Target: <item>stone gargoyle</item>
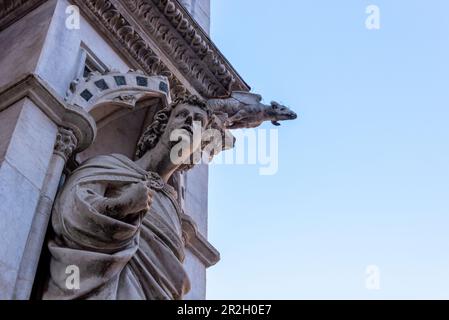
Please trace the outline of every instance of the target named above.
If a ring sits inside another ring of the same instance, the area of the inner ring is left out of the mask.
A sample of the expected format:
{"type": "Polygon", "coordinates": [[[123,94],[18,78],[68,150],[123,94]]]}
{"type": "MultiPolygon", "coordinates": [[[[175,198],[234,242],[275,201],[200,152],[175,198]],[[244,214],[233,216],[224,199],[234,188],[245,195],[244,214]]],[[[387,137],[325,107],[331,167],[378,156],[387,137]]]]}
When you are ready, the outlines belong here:
{"type": "Polygon", "coordinates": [[[260,95],[252,93],[239,91],[234,91],[229,98],[223,99],[212,99],[207,102],[208,108],[215,114],[221,118],[226,129],[254,128],[259,126],[265,121],[271,121],[274,125],[278,126],[281,124],[277,121],[288,120],[292,120],[297,118],[297,114],[287,107],[272,101],[270,105],[266,105],[261,102],[262,98],[260,95]]]}

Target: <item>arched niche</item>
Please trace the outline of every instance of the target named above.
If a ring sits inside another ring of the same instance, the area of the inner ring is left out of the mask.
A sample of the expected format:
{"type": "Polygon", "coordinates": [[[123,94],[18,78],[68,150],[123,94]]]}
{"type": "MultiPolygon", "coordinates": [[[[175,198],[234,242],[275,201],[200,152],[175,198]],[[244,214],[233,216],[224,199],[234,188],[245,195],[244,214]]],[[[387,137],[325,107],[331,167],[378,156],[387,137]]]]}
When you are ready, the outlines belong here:
{"type": "Polygon", "coordinates": [[[97,128],[96,138],[91,146],[77,156],[77,161],[82,162],[86,159],[97,155],[119,153],[133,159],[135,153],[137,142],[144,130],[152,121],[155,113],[162,108],[170,104],[169,86],[167,78],[160,76],[146,76],[139,72],[130,72],[125,74],[116,72],[104,74],[93,73],[86,79],[76,85],[76,89],[69,99],[69,103],[82,107],[94,118],[97,128]]]}

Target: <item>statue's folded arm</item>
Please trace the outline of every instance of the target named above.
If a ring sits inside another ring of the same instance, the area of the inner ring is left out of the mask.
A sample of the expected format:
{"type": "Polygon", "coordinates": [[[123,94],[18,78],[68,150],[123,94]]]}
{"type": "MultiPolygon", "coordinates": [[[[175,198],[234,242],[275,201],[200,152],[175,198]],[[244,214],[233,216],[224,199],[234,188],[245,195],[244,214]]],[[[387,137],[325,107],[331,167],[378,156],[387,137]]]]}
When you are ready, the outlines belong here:
{"type": "Polygon", "coordinates": [[[142,218],[148,210],[151,200],[151,192],[144,182],[122,184],[117,184],[101,181],[82,184],[76,184],[58,199],[54,214],[60,222],[60,228],[56,228],[60,236],[69,242],[71,246],[75,245],[79,248],[84,250],[88,249],[97,252],[109,253],[126,248],[133,244],[133,238],[137,235],[142,218]]]}
{"type": "Polygon", "coordinates": [[[53,213],[53,225],[56,237],[48,243],[52,258],[50,269],[51,277],[43,299],[76,298],[115,299],[121,274],[127,264],[133,257],[139,246],[138,236],[143,217],[148,211],[152,193],[146,186],[146,182],[129,183],[105,181],[92,181],[88,183],[82,183],[68,180],[69,186],[57,198],[53,213]],[[76,266],[80,272],[80,290],[74,290],[67,288],[67,267],[76,266]]]}

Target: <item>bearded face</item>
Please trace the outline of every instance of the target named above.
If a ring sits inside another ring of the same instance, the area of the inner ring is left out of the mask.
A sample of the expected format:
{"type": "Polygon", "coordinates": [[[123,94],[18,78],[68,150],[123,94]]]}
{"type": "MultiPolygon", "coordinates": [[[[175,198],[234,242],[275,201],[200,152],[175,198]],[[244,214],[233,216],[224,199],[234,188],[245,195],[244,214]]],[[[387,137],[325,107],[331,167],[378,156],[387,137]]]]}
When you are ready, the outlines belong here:
{"type": "Polygon", "coordinates": [[[183,162],[191,158],[189,157],[201,148],[202,140],[202,134],[206,129],[209,122],[208,112],[197,106],[184,103],[176,106],[172,111],[164,132],[160,139],[160,142],[172,148],[176,145],[176,146],[184,151],[175,162],[183,162]]]}

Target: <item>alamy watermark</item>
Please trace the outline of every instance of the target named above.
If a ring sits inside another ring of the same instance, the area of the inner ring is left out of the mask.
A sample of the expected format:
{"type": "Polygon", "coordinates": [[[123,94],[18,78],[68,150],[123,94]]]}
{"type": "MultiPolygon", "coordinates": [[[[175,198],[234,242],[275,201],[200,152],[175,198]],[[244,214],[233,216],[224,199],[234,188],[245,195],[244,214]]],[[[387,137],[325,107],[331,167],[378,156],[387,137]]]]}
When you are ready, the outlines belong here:
{"type": "Polygon", "coordinates": [[[65,21],[65,25],[67,29],[72,30],[79,30],[80,28],[80,10],[78,6],[74,5],[68,5],[65,11],[66,15],[68,15],[65,21]]]}
{"type": "Polygon", "coordinates": [[[365,272],[366,277],[365,280],[365,286],[367,290],[380,290],[381,288],[381,275],[380,268],[376,265],[370,265],[366,267],[365,272]]]}
{"type": "Polygon", "coordinates": [[[365,21],[365,27],[369,30],[379,30],[381,27],[381,17],[380,8],[376,5],[368,5],[366,9],[366,14],[368,14],[368,16],[365,21]]]}
{"type": "Polygon", "coordinates": [[[195,121],[194,122],[189,133],[187,129],[176,129],[171,132],[170,139],[174,144],[171,149],[170,156],[172,163],[180,165],[195,165],[201,163],[216,165],[259,165],[259,175],[275,175],[278,171],[278,159],[279,155],[278,146],[278,142],[279,138],[277,129],[242,129],[234,131],[232,136],[223,136],[223,131],[216,129],[202,129],[201,122],[195,121]],[[240,142],[233,149],[234,138],[240,142]],[[220,152],[225,149],[229,149],[225,152],[220,152]],[[195,150],[191,156],[191,150],[195,150]]]}
{"type": "Polygon", "coordinates": [[[65,273],[67,276],[65,283],[66,288],[70,290],[79,290],[80,288],[80,270],[78,266],[74,265],[70,265],[66,267],[65,273]]]}

